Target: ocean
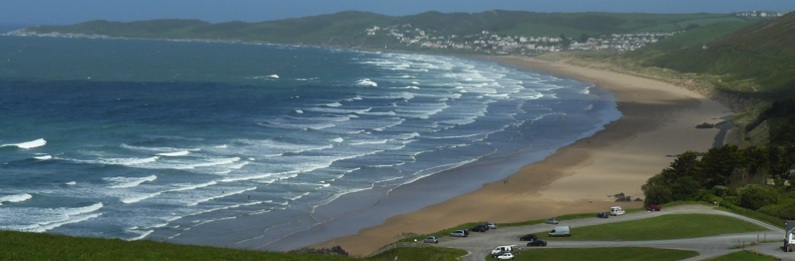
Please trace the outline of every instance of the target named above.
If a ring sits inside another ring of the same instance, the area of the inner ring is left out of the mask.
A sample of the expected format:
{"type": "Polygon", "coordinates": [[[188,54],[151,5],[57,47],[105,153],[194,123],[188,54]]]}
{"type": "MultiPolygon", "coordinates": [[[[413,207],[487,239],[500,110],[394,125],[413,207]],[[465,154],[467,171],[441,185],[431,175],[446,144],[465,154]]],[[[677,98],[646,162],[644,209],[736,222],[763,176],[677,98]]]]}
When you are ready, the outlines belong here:
{"type": "Polygon", "coordinates": [[[134,240],[147,239],[172,242],[285,251],[352,233],[381,222],[389,216],[411,211],[475,189],[481,184],[506,178],[524,165],[538,161],[559,148],[601,130],[604,125],[621,117],[611,94],[591,84],[479,60],[457,57],[293,46],[142,40],[82,39],[0,36],[0,229],[134,240]],[[401,188],[431,186],[422,197],[402,196],[401,188]]]}

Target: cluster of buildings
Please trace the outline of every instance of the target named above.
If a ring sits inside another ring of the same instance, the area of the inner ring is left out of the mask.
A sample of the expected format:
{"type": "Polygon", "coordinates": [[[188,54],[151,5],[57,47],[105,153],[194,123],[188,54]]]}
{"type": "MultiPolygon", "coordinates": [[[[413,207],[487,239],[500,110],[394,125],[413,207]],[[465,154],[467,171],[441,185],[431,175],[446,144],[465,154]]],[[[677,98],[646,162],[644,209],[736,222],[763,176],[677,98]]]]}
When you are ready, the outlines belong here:
{"type": "Polygon", "coordinates": [[[757,17],[764,18],[779,17],[784,15],[788,13],[787,12],[783,12],[765,11],[748,11],[746,12],[742,12],[736,13],[736,16],[749,17],[757,17]]]}
{"type": "Polygon", "coordinates": [[[439,35],[435,30],[423,29],[414,27],[410,24],[394,25],[384,27],[374,26],[365,30],[366,35],[370,37],[387,37],[408,48],[435,49],[446,49],[491,54],[509,54],[536,55],[547,52],[556,52],[566,50],[608,50],[618,52],[631,51],[656,42],[666,37],[673,36],[677,32],[653,32],[603,35],[595,37],[588,37],[582,36],[583,39],[568,38],[563,35],[559,36],[500,35],[486,31],[477,34],[461,35],[439,35]]]}

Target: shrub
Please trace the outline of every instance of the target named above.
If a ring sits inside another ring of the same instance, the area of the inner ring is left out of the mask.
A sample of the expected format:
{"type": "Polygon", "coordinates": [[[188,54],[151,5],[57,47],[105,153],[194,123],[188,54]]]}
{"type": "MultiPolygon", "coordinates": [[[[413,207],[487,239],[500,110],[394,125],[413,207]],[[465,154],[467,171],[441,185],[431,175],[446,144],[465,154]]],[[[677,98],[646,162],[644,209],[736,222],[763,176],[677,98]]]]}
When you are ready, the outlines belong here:
{"type": "Polygon", "coordinates": [[[778,196],[777,191],[773,188],[769,186],[758,184],[750,184],[737,189],[738,199],[739,206],[755,210],[765,206],[770,205],[777,203],[778,196]]]}

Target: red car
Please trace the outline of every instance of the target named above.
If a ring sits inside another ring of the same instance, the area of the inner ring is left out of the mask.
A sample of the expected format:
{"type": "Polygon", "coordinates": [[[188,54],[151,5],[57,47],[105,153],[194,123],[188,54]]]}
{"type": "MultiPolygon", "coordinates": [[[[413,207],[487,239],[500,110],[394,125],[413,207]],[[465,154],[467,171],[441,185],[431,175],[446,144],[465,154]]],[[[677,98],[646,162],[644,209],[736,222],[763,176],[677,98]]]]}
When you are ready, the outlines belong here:
{"type": "Polygon", "coordinates": [[[651,204],[647,206],[646,205],[646,210],[649,211],[659,211],[661,210],[661,206],[655,204],[651,204]]]}

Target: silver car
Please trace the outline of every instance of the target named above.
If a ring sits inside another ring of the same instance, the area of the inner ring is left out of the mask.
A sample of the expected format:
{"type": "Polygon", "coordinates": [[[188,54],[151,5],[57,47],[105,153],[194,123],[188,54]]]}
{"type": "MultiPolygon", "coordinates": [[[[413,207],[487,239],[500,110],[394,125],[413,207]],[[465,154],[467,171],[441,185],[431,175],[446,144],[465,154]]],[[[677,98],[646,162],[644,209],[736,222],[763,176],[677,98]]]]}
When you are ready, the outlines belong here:
{"type": "Polygon", "coordinates": [[[436,243],[434,244],[438,243],[438,240],[436,236],[431,236],[427,237],[424,241],[424,243],[436,243]]]}

